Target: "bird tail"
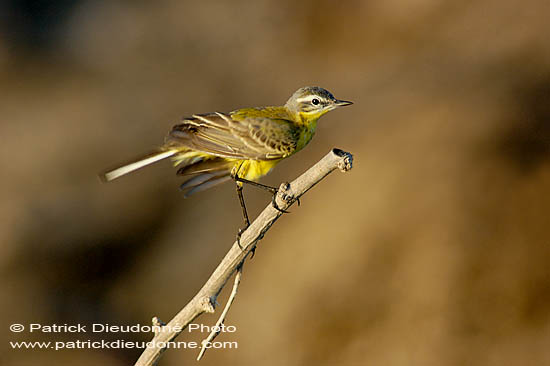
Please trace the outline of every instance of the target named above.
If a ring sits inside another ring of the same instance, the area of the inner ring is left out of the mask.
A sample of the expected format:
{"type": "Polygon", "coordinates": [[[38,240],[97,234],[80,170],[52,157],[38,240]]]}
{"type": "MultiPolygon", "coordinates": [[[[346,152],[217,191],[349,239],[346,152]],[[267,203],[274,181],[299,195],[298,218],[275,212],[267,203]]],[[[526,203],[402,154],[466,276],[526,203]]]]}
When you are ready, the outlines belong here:
{"type": "Polygon", "coordinates": [[[103,181],[108,182],[118,178],[129,173],[170,157],[178,153],[178,150],[174,149],[168,150],[158,151],[147,155],[139,159],[123,165],[114,169],[108,171],[100,174],[100,177],[103,181]]]}

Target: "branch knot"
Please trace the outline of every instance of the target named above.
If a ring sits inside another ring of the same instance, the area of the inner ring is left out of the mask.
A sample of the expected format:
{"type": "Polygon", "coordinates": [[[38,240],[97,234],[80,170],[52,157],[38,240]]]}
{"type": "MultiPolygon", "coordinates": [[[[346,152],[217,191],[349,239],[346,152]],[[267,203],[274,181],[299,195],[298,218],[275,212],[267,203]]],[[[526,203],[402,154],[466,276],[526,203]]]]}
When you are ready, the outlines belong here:
{"type": "Polygon", "coordinates": [[[216,296],[205,296],[207,297],[202,297],[199,302],[200,306],[204,311],[205,312],[209,313],[213,313],[215,312],[216,300],[216,296]]]}

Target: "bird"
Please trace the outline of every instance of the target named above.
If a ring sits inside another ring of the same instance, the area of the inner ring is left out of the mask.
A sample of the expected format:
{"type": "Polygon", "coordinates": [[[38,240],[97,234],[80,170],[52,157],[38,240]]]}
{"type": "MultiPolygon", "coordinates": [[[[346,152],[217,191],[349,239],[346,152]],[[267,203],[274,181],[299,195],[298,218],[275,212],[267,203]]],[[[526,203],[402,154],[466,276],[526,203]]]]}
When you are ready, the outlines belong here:
{"type": "MultiPolygon", "coordinates": [[[[242,192],[244,183],[268,190],[275,195],[278,189],[256,182],[262,177],[270,172],[280,161],[293,155],[304,148],[314,136],[319,118],[325,114],[337,108],[354,104],[350,101],[336,99],[328,90],[316,86],[301,88],[294,92],[283,106],[274,106],[243,108],[227,113],[217,112],[193,115],[184,119],[173,127],[166,137],[163,145],[156,151],[131,162],[99,174],[103,181],[111,181],[129,173],[162,160],[170,158],[178,169],[176,174],[188,177],[180,187],[184,191],[186,197],[228,181],[234,180],[242,210],[245,226],[238,231],[237,239],[250,224],[242,192]]],[[[273,198],[272,202],[275,208],[279,210],[273,198]]]]}

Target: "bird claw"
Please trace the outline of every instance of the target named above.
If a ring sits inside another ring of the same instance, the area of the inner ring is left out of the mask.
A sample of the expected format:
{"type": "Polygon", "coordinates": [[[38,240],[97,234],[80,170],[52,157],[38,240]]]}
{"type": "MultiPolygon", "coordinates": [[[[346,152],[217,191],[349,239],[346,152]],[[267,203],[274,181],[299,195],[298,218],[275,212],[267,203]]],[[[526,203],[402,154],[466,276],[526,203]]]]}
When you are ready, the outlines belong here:
{"type": "Polygon", "coordinates": [[[240,241],[242,235],[250,225],[251,224],[249,224],[244,227],[239,229],[237,234],[236,237],[237,243],[240,249],[243,250],[245,250],[244,249],[241,244],[240,241]]]}
{"type": "Polygon", "coordinates": [[[278,211],[282,213],[290,213],[290,211],[284,210],[278,207],[277,203],[276,202],[277,193],[275,193],[272,197],[272,207],[273,207],[278,211]]]}

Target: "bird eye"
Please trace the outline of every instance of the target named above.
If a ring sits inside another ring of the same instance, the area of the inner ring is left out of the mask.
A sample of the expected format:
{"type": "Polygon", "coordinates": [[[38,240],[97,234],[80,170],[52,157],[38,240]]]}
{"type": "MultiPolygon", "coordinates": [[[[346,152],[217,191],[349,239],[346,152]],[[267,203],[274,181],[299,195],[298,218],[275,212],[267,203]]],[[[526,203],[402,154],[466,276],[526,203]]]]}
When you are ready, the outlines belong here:
{"type": "Polygon", "coordinates": [[[311,103],[314,105],[318,105],[320,103],[319,99],[315,98],[313,99],[312,99],[311,103]]]}

